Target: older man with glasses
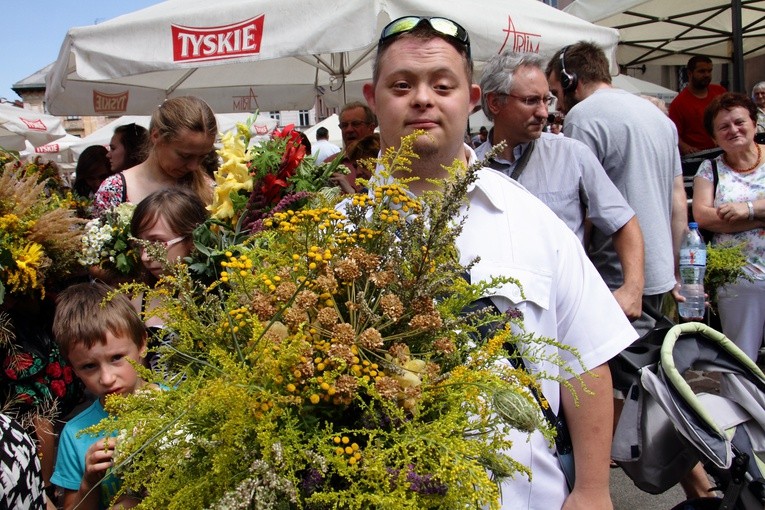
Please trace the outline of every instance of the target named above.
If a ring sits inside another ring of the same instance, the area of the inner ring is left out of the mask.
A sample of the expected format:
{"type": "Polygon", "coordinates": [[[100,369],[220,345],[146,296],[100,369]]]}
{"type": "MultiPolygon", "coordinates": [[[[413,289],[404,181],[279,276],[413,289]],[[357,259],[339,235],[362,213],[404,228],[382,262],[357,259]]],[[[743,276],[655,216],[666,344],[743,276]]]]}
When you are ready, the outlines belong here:
{"type": "Polygon", "coordinates": [[[506,144],[504,151],[489,161],[489,166],[506,174],[519,182],[555,212],[586,246],[585,231],[585,218],[607,236],[611,236],[624,272],[624,282],[613,293],[628,318],[633,319],[640,317],[643,282],[643,238],[635,213],[609,178],[591,150],[580,141],[544,132],[550,105],[553,101],[543,69],[544,62],[538,55],[505,52],[490,59],[485,66],[480,83],[482,91],[481,101],[484,114],[495,123],[488,140],[475,150],[480,159],[497,143],[503,140],[506,144]]]}
{"type": "Polygon", "coordinates": [[[323,161],[328,162],[332,161],[341,154],[343,158],[342,163],[350,170],[350,174],[335,173],[332,177],[332,181],[347,192],[354,192],[358,189],[356,183],[356,177],[364,177],[364,173],[346,156],[354,143],[374,133],[377,126],[377,120],[374,113],[366,104],[359,102],[352,102],[346,104],[342,109],[339,116],[339,126],[343,140],[344,152],[330,156],[323,161]]]}
{"type": "MultiPolygon", "coordinates": [[[[552,414],[565,415],[573,446],[576,480],[570,493],[555,448],[538,432],[528,435],[510,430],[514,445],[508,454],[531,469],[533,479],[521,475],[501,481],[502,509],[611,509],[608,461],[610,450],[612,409],[610,373],[606,362],[636,339],[636,335],[603,282],[587,258],[579,240],[545,205],[501,172],[483,168],[468,193],[469,206],[457,245],[461,263],[468,264],[480,258],[470,269],[470,279],[477,281],[493,277],[513,277],[519,280],[525,292],[523,297],[504,287],[489,299],[502,312],[517,308],[523,315],[527,333],[551,338],[575,348],[581,358],[576,358],[569,349],[548,345],[534,369],[547,374],[540,386],[552,414]],[[569,380],[577,395],[561,387],[559,380],[569,380]],[[550,361],[559,357],[569,366],[563,369],[550,361]],[[591,392],[581,391],[583,382],[591,392]]],[[[401,138],[419,129],[427,132],[413,144],[420,158],[412,160],[412,176],[420,178],[408,184],[414,195],[438,189],[448,176],[447,168],[457,161],[466,165],[477,160],[474,151],[464,143],[464,131],[470,113],[480,100],[480,87],[472,83],[473,71],[468,34],[460,25],[448,19],[411,16],[392,21],[382,32],[374,67],[373,83],[364,84],[364,95],[380,121],[381,150],[400,147],[401,138]]]]}

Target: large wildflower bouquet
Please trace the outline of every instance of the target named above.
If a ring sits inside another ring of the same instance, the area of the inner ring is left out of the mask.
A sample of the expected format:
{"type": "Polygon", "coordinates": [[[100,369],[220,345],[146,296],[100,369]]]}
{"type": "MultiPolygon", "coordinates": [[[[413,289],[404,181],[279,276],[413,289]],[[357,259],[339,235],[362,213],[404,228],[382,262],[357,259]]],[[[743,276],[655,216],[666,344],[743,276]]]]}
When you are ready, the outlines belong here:
{"type": "MultiPolygon", "coordinates": [[[[551,434],[528,387],[537,383],[532,376],[508,362],[505,346],[523,336],[522,319],[517,313],[501,314],[470,305],[492,288],[509,280],[468,283],[453,244],[460,231],[459,212],[476,170],[456,167],[444,191],[413,199],[402,182],[384,179],[367,195],[355,195],[342,208],[330,203],[295,211],[277,212],[263,222],[263,230],[228,251],[223,271],[212,285],[200,288],[182,266],[147,296],[163,303],[155,310],[178,337],[160,350],[166,390],[107,398],[106,407],[114,417],[96,428],[119,436],[115,470],[126,490],[144,496],[139,508],[350,509],[498,508],[498,481],[507,475],[528,476],[528,470],[506,455],[508,427],[551,434]]],[[[388,151],[382,161],[389,173],[410,164],[412,138],[406,138],[398,152],[388,151]]]]}
{"type": "Polygon", "coordinates": [[[231,227],[238,225],[245,230],[261,229],[262,220],[274,212],[293,207],[310,192],[316,191],[327,185],[329,178],[340,167],[339,162],[317,165],[313,158],[307,157],[305,147],[301,142],[300,133],[295,130],[293,125],[274,130],[270,140],[251,145],[249,125],[239,123],[236,130],[222,135],[222,147],[218,152],[223,162],[215,174],[216,190],[211,210],[211,218],[231,227]]]}
{"type": "Polygon", "coordinates": [[[98,266],[106,270],[115,271],[123,275],[133,274],[139,264],[139,254],[131,241],[130,225],[135,205],[125,202],[116,206],[99,217],[91,220],[87,223],[81,242],[79,263],[85,267],[98,266]]]}
{"type": "Polygon", "coordinates": [[[72,201],[57,184],[44,176],[45,169],[37,168],[34,163],[21,164],[17,161],[11,161],[0,169],[0,304],[5,300],[6,293],[22,297],[44,297],[46,283],[69,276],[77,268],[76,257],[82,232],[82,222],[76,216],[72,201]]]}

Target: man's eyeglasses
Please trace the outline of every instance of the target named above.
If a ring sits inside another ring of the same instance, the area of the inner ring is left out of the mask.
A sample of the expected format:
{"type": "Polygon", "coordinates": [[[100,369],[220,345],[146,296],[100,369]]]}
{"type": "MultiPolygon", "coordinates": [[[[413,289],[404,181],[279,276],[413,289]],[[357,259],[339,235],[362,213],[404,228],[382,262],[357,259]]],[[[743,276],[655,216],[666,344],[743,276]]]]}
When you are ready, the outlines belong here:
{"type": "Polygon", "coordinates": [[[355,120],[353,121],[345,122],[341,122],[339,123],[339,127],[341,130],[350,127],[357,128],[363,125],[367,125],[368,123],[369,122],[359,120],[355,120]]]}
{"type": "Polygon", "coordinates": [[[556,98],[552,95],[540,96],[521,96],[509,93],[505,94],[516,99],[525,105],[531,107],[535,107],[541,104],[545,105],[549,108],[553,105],[556,98]]]}
{"type": "Polygon", "coordinates": [[[464,28],[455,22],[447,18],[437,17],[406,16],[394,20],[387,25],[382,31],[379,43],[380,44],[387,40],[411,31],[417,27],[421,22],[427,22],[432,29],[456,41],[465,46],[468,58],[470,57],[470,43],[468,33],[464,28]]]}

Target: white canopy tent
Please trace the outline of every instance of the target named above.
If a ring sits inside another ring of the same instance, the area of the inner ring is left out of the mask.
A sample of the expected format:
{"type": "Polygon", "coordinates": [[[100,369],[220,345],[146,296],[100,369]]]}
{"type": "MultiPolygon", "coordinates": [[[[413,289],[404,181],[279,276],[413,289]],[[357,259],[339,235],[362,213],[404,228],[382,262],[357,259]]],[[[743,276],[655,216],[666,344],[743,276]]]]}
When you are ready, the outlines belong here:
{"type": "Polygon", "coordinates": [[[333,114],[305,131],[305,134],[312,144],[316,143],[316,132],[319,128],[323,127],[327,128],[329,135],[328,141],[342,148],[343,144],[342,137],[342,132],[339,127],[339,117],[337,114],[333,114]]]}
{"type": "Polygon", "coordinates": [[[459,22],[470,33],[473,58],[479,63],[505,48],[536,52],[548,57],[560,48],[585,36],[605,49],[612,61],[618,37],[615,30],[595,26],[536,0],[485,0],[479,5],[467,0],[367,0],[302,0],[298,2],[275,2],[271,0],[169,0],[93,26],[70,29],[63,43],[58,60],[47,77],[46,104],[51,113],[88,115],[147,114],[168,97],[191,94],[204,98],[216,112],[286,110],[312,108],[318,96],[326,106],[335,106],[362,99],[361,85],[371,79],[371,63],[381,29],[391,20],[406,15],[444,16],[459,22]]]}
{"type": "Polygon", "coordinates": [[[0,147],[7,150],[22,151],[27,148],[26,141],[32,146],[42,145],[67,135],[60,118],[13,106],[5,103],[0,103],[0,147]]]}
{"type": "MultiPolygon", "coordinates": [[[[135,123],[148,129],[150,121],[150,116],[127,115],[116,119],[96,130],[84,138],[77,137],[69,135],[52,143],[29,149],[30,153],[46,156],[50,159],[54,156],[60,156],[57,160],[76,162],[80,155],[90,145],[101,145],[108,146],[115,129],[120,126],[135,123]]],[[[277,121],[266,116],[259,116],[251,126],[251,136],[254,141],[267,138],[277,125],[277,121]]],[[[237,123],[246,123],[251,116],[247,113],[229,113],[227,114],[216,114],[219,132],[224,133],[235,129],[237,123]]]]}
{"type": "Polygon", "coordinates": [[[638,79],[638,78],[623,74],[612,77],[612,86],[625,90],[634,94],[652,96],[662,100],[669,104],[679,93],[670,89],[645,80],[638,79]]]}
{"type": "Polygon", "coordinates": [[[645,64],[685,65],[692,55],[707,55],[715,62],[733,63],[733,90],[743,90],[743,59],[765,54],[765,0],[576,0],[563,11],[602,26],[619,29],[620,38],[617,60],[619,64],[630,67],[645,64]]]}

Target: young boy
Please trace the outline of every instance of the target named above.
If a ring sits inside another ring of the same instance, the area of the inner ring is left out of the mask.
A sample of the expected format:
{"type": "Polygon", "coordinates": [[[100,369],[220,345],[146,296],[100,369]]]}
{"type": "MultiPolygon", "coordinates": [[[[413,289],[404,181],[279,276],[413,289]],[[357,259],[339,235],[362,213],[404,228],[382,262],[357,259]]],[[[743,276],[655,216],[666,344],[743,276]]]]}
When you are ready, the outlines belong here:
{"type": "MultiPolygon", "coordinates": [[[[81,510],[107,508],[119,487],[119,480],[106,471],[113,466],[114,439],[86,434],[78,435],[80,431],[97,423],[109,416],[102,406],[108,394],[131,394],[146,384],[138,375],[132,363],[141,364],[146,352],[146,333],[145,326],[126,297],[120,294],[106,299],[112,288],[102,283],[85,283],[72,286],[63,291],[58,298],[52,331],[63,353],[87,389],[98,398],[93,404],[68,422],[61,433],[55,468],[51,482],[65,489],[64,510],[76,507],[81,510]]],[[[114,508],[129,508],[138,502],[132,498],[123,497],[114,508]]]]}

